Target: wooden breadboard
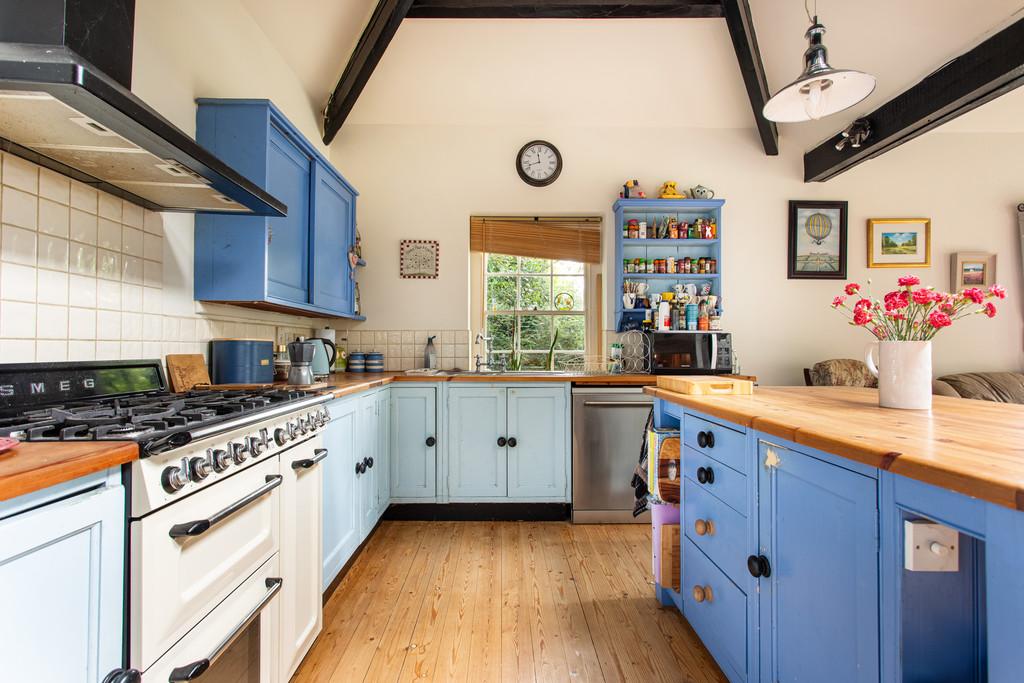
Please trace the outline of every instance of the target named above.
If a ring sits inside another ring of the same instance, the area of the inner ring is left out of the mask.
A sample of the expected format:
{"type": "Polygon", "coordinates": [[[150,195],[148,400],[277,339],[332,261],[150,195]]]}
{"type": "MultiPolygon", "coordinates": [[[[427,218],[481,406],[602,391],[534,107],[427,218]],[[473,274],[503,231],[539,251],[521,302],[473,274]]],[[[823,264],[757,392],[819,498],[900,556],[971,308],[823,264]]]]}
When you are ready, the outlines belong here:
{"type": "Polygon", "coordinates": [[[204,356],[200,354],[167,354],[166,362],[169,387],[172,392],[181,392],[188,391],[199,385],[209,385],[211,381],[204,356]]]}
{"type": "Polygon", "coordinates": [[[657,475],[653,492],[659,499],[667,503],[680,504],[680,487],[682,478],[680,452],[680,440],[677,436],[664,439],[657,455],[657,475]]]}
{"type": "Polygon", "coordinates": [[[660,375],[657,381],[659,388],[679,393],[691,395],[748,395],[753,393],[753,382],[749,380],[723,376],[672,376],[660,375]]]}

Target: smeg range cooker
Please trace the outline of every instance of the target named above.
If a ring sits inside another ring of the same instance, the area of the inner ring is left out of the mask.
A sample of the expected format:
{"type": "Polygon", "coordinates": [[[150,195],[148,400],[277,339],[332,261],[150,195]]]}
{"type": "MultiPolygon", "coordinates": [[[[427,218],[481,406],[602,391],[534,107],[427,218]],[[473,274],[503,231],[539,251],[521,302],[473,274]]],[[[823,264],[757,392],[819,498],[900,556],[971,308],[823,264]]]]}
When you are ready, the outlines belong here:
{"type": "Polygon", "coordinates": [[[123,470],[128,492],[128,603],[126,668],[106,677],[110,682],[220,680],[219,669],[237,680],[268,682],[277,680],[277,595],[284,581],[279,556],[283,469],[313,468],[327,456],[319,433],[329,420],[326,395],[287,388],[169,393],[160,360],[0,365],[0,434],[27,441],[131,440],[138,444],[141,457],[123,470]]]}

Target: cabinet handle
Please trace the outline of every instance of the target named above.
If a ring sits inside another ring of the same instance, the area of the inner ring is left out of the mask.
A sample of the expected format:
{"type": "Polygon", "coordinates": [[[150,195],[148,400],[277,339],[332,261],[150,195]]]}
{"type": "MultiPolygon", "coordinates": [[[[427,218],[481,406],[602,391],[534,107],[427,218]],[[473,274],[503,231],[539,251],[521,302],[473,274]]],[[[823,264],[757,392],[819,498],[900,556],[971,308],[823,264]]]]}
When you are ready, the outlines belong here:
{"type": "Polygon", "coordinates": [[[707,484],[709,485],[714,483],[714,470],[710,467],[699,467],[696,472],[698,482],[702,484],[707,484]]]}
{"type": "Polygon", "coordinates": [[[771,576],[771,567],[768,558],[763,555],[752,555],[747,558],[747,564],[748,572],[755,578],[767,578],[771,576]]]}
{"type": "Polygon", "coordinates": [[[282,484],[284,478],[280,475],[266,475],[265,484],[223,509],[215,513],[208,518],[173,525],[169,531],[170,538],[178,538],[199,536],[228,517],[248,506],[282,484]]]}
{"type": "Polygon", "coordinates": [[[365,462],[356,462],[355,469],[357,474],[361,474],[365,473],[366,469],[365,462]]]}
{"type": "Polygon", "coordinates": [[[434,447],[436,444],[436,439],[434,436],[430,436],[426,439],[425,443],[427,447],[434,447]]]}
{"type": "Polygon", "coordinates": [[[698,445],[702,448],[713,448],[715,444],[714,434],[710,431],[700,431],[697,435],[697,439],[698,445]]]}
{"type": "Polygon", "coordinates": [[[517,445],[517,439],[514,437],[509,437],[508,442],[508,446],[511,448],[515,448],[517,445]]]}
{"type": "Polygon", "coordinates": [[[373,457],[369,457],[364,460],[367,468],[372,468],[374,465],[374,461],[373,457]]]}
{"type": "Polygon", "coordinates": [[[310,458],[297,460],[292,462],[291,467],[294,469],[309,469],[325,459],[328,455],[328,450],[321,448],[314,450],[314,457],[310,458]]]}
{"type": "Polygon", "coordinates": [[[697,519],[694,523],[694,530],[698,536],[713,536],[715,533],[715,527],[712,520],[697,519]]]}
{"type": "Polygon", "coordinates": [[[698,603],[706,602],[710,603],[713,602],[714,596],[711,586],[706,586],[694,585],[692,592],[693,599],[698,603]]]}
{"type": "Polygon", "coordinates": [[[508,440],[504,437],[499,437],[497,440],[497,445],[502,448],[507,446],[508,444],[508,440]]]}

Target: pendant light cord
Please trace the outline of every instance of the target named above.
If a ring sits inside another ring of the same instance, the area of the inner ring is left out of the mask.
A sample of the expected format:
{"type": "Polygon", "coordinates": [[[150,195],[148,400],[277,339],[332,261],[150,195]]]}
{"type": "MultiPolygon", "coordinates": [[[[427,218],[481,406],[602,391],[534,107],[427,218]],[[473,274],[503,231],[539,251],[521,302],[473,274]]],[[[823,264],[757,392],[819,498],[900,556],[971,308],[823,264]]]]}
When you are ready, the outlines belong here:
{"type": "Polygon", "coordinates": [[[810,8],[810,4],[811,0],[804,0],[805,8],[805,12],[807,15],[808,21],[813,24],[817,23],[817,0],[813,0],[814,4],[814,9],[813,18],[810,8]]]}

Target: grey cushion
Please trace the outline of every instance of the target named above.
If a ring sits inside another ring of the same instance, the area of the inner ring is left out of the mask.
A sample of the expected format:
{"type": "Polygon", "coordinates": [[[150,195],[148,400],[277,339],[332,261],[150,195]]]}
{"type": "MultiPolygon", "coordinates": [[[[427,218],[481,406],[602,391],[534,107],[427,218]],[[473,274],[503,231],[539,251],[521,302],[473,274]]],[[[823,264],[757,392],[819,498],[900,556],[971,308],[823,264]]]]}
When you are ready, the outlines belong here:
{"type": "Polygon", "coordinates": [[[934,383],[935,393],[949,394],[942,385],[950,387],[959,397],[1009,403],[1024,404],[1024,373],[1010,372],[984,372],[982,373],[965,373],[949,375],[940,378],[934,383]]]}

